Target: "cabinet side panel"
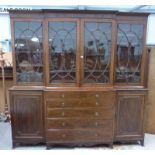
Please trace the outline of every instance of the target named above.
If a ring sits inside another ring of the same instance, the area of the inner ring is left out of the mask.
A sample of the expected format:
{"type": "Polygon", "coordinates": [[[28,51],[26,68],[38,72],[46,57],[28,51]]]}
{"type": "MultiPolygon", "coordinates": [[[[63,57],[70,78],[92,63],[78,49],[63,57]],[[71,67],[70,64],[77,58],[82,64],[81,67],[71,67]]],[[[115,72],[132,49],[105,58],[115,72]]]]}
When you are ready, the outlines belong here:
{"type": "Polygon", "coordinates": [[[122,139],[126,140],[135,139],[135,141],[137,137],[143,137],[143,122],[144,104],[144,96],[142,95],[137,95],[125,94],[127,95],[122,95],[118,96],[117,113],[117,122],[116,129],[117,127],[116,135],[116,139],[122,139]]]}

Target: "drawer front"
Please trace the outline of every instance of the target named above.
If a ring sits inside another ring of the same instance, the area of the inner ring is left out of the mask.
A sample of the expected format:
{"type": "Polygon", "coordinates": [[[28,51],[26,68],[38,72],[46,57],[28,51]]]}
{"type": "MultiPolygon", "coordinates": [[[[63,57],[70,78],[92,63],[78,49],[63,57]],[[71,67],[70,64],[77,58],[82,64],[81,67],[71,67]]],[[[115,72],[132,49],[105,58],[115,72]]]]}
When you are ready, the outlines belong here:
{"type": "Polygon", "coordinates": [[[80,106],[80,102],[79,99],[57,99],[53,98],[55,99],[50,99],[46,100],[46,106],[49,108],[58,108],[73,107],[79,107],[80,106]]]}
{"type": "Polygon", "coordinates": [[[95,99],[103,98],[108,101],[109,97],[112,100],[116,99],[115,98],[115,92],[111,92],[95,91],[73,91],[75,92],[69,91],[50,91],[45,93],[45,97],[48,99],[53,98],[79,98],[77,99],[81,98],[79,99],[84,98],[97,98],[95,99]]]}
{"type": "Polygon", "coordinates": [[[115,98],[115,93],[114,92],[110,92],[96,91],[85,91],[80,93],[80,98],[91,98],[100,99],[101,98],[108,101],[116,99],[115,98]]]}
{"type": "Polygon", "coordinates": [[[113,132],[111,124],[108,125],[110,126],[107,126],[101,129],[76,129],[68,130],[70,129],[64,130],[48,130],[47,133],[47,140],[48,144],[50,141],[51,143],[54,142],[54,143],[56,142],[60,143],[65,142],[78,142],[97,141],[101,142],[104,141],[108,141],[108,142],[113,140],[113,132]]]}
{"type": "Polygon", "coordinates": [[[83,108],[79,109],[67,108],[64,109],[60,108],[48,108],[47,111],[47,117],[50,118],[66,118],[70,117],[70,118],[74,117],[72,118],[77,118],[78,116],[78,118],[82,117],[83,118],[87,117],[90,118],[90,117],[98,119],[98,118],[103,119],[113,119],[114,113],[114,109],[110,109],[98,108],[89,108],[85,109],[83,108]]]}
{"type": "Polygon", "coordinates": [[[103,128],[110,125],[109,124],[113,125],[111,124],[113,124],[113,120],[108,120],[92,119],[74,119],[68,118],[70,119],[47,119],[47,128],[50,129],[71,129],[86,128],[103,128]]]}
{"type": "Polygon", "coordinates": [[[66,99],[67,98],[61,99],[62,98],[58,99],[54,99],[56,98],[52,99],[46,100],[46,104],[48,108],[56,108],[63,107],[61,108],[68,107],[78,107],[76,108],[81,107],[85,108],[88,107],[97,107],[112,108],[114,104],[114,99],[113,101],[110,97],[108,98],[106,97],[105,99],[101,98],[95,99],[97,98],[85,98],[77,99],[79,98],[71,99],[68,98],[66,99]]]}
{"type": "Polygon", "coordinates": [[[51,99],[56,98],[57,100],[57,98],[61,99],[68,98],[79,98],[80,96],[80,92],[76,91],[78,92],[73,92],[67,91],[69,92],[59,91],[54,91],[50,92],[46,92],[45,94],[45,98],[47,99],[49,99],[53,98],[51,99]]]}

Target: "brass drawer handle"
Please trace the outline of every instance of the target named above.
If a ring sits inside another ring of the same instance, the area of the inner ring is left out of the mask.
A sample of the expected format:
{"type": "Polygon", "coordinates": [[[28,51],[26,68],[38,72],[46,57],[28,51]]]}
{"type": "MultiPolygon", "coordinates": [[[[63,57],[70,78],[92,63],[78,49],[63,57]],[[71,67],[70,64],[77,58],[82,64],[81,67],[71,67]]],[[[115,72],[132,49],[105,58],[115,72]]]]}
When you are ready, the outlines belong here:
{"type": "Polygon", "coordinates": [[[99,96],[99,94],[96,94],[96,98],[100,97],[99,96]]]}
{"type": "Polygon", "coordinates": [[[98,127],[98,122],[95,122],[96,127],[98,127]]]}
{"type": "Polygon", "coordinates": [[[63,112],[60,114],[63,116],[66,114],[63,112]]]}
{"type": "Polygon", "coordinates": [[[98,137],[98,134],[96,132],[95,137],[98,137]]]}
{"type": "Polygon", "coordinates": [[[100,103],[96,102],[96,106],[100,105],[98,104],[100,103]]]}
{"type": "Polygon", "coordinates": [[[66,134],[62,134],[62,137],[65,138],[66,136],[66,134]]]}
{"type": "Polygon", "coordinates": [[[64,98],[64,94],[62,94],[61,97],[64,98]]]}
{"type": "Polygon", "coordinates": [[[99,116],[99,113],[97,112],[95,112],[95,116],[99,116]]]}
{"type": "Polygon", "coordinates": [[[63,108],[65,104],[63,101],[62,104],[63,108]]]}
{"type": "Polygon", "coordinates": [[[65,122],[62,122],[62,126],[64,127],[66,125],[65,122]]]}

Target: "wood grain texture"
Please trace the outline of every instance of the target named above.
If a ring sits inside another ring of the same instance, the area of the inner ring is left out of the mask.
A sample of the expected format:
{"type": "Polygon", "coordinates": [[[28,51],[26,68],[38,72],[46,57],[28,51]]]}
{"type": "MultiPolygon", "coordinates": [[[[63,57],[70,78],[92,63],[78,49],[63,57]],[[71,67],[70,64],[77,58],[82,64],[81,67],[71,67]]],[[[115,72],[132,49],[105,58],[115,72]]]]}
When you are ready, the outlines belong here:
{"type": "Polygon", "coordinates": [[[97,117],[95,118],[109,119],[113,119],[114,115],[114,111],[113,109],[109,109],[99,108],[101,109],[95,108],[91,108],[87,107],[86,109],[82,108],[74,109],[72,111],[72,108],[67,108],[63,109],[65,108],[59,109],[49,109],[48,107],[47,112],[48,119],[49,118],[54,118],[56,117],[61,118],[63,117],[68,118],[72,117],[76,118],[79,117],[83,118],[84,117],[88,119],[92,117],[92,118],[97,117]]]}
{"type": "Polygon", "coordinates": [[[73,129],[69,130],[70,129],[64,130],[52,130],[47,131],[47,142],[52,144],[53,142],[54,144],[58,143],[62,144],[66,142],[81,142],[79,143],[88,142],[92,142],[94,141],[102,143],[108,142],[108,143],[112,141],[113,137],[112,134],[112,130],[108,130],[113,126],[110,124],[108,124],[108,125],[101,129],[97,129],[93,130],[92,128],[88,129],[80,129],[82,130],[77,129],[73,129]]]}
{"type": "Polygon", "coordinates": [[[150,58],[149,67],[148,83],[148,90],[149,88],[148,95],[148,101],[146,106],[147,108],[146,123],[146,132],[150,133],[155,134],[155,111],[154,113],[155,109],[155,48],[152,48],[150,53],[149,60],[150,58]]]}
{"type": "Polygon", "coordinates": [[[30,92],[23,91],[17,92],[19,91],[15,91],[10,93],[11,105],[11,116],[12,130],[13,142],[15,145],[18,141],[19,142],[25,143],[23,142],[30,143],[30,145],[32,141],[37,143],[42,142],[43,142],[44,138],[43,125],[44,124],[43,117],[42,97],[42,92],[38,91],[28,91],[30,92]]]}
{"type": "Polygon", "coordinates": [[[115,136],[116,140],[129,139],[131,138],[132,139],[139,137],[139,138],[143,139],[144,129],[143,131],[144,121],[144,109],[145,95],[142,93],[124,92],[126,93],[118,93],[117,109],[116,126],[116,131],[115,136]]]}
{"type": "Polygon", "coordinates": [[[107,120],[101,119],[91,118],[93,119],[89,118],[90,119],[82,118],[76,118],[78,119],[72,118],[67,118],[69,119],[61,118],[63,119],[51,118],[53,119],[48,118],[47,121],[47,127],[50,129],[73,129],[78,128],[76,129],[85,128],[94,128],[94,129],[98,128],[102,128],[109,125],[110,124],[112,125],[113,124],[113,120],[107,120]]]}
{"type": "Polygon", "coordinates": [[[72,99],[71,98],[67,99],[51,99],[46,101],[46,105],[47,104],[49,108],[65,108],[63,107],[72,108],[72,107],[79,108],[85,108],[90,107],[95,108],[93,107],[108,108],[112,108],[114,105],[114,98],[111,99],[110,96],[107,96],[107,98],[101,99],[101,98],[96,100],[95,98],[90,99],[86,98],[80,99],[80,100],[76,98],[72,99]]]}

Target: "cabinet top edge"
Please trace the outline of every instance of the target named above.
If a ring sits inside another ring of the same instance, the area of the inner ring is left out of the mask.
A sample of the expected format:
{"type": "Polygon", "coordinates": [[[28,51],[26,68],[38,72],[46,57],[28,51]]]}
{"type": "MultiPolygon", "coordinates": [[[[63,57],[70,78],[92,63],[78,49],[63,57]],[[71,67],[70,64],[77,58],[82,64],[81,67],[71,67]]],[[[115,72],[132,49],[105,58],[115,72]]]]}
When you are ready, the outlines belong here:
{"type": "Polygon", "coordinates": [[[44,88],[44,86],[14,86],[10,88],[9,91],[18,90],[43,90],[44,88]]]}
{"type": "Polygon", "coordinates": [[[21,90],[26,91],[30,90],[34,91],[32,90],[36,91],[34,90],[39,91],[39,90],[42,91],[46,91],[44,92],[49,91],[95,91],[93,92],[98,91],[145,91],[149,90],[147,88],[137,87],[127,87],[129,88],[125,87],[92,87],[94,88],[90,87],[54,87],[38,86],[14,86],[10,88],[9,91],[14,91],[16,90],[19,91],[21,90]]]}
{"type": "Polygon", "coordinates": [[[74,10],[58,9],[42,9],[40,10],[9,10],[9,14],[11,15],[16,14],[39,14],[54,13],[70,13],[81,14],[85,13],[94,14],[103,14],[101,13],[108,14],[114,14],[118,16],[120,15],[123,16],[121,15],[134,16],[147,16],[151,13],[134,12],[120,12],[116,10],[74,10]]]}

